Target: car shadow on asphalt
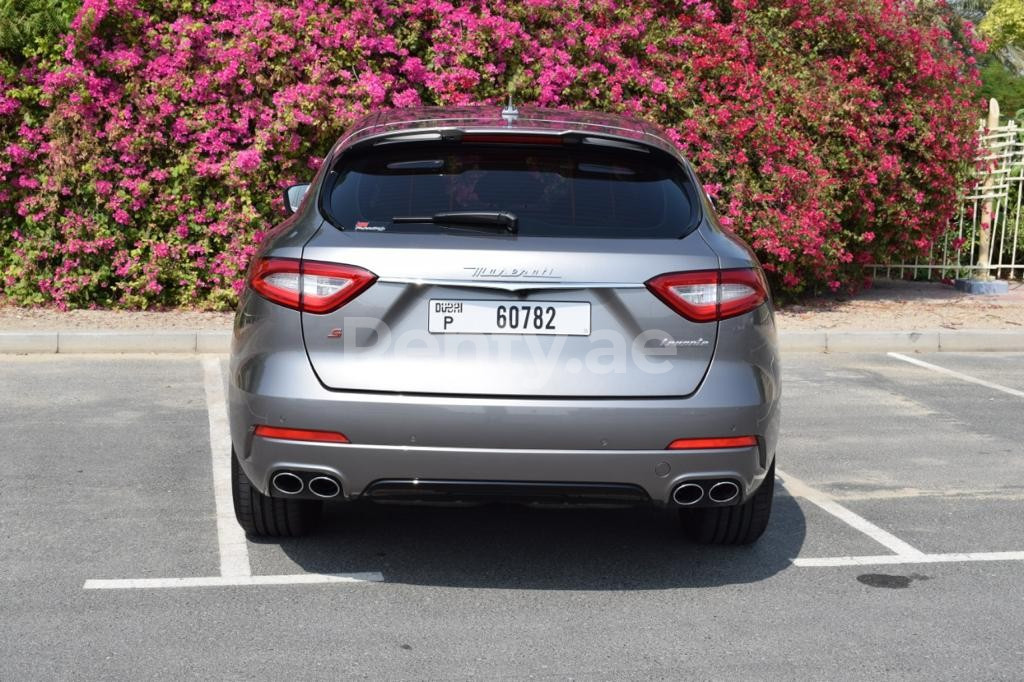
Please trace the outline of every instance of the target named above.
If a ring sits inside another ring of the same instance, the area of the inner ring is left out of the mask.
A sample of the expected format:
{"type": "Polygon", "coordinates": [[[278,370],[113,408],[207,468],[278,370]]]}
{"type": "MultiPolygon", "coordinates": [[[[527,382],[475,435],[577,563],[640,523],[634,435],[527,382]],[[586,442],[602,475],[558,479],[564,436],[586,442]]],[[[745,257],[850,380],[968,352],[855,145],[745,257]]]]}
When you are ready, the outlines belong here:
{"type": "Polygon", "coordinates": [[[792,558],[798,556],[806,535],[805,514],[780,484],[776,489],[773,514],[768,530],[758,543],[748,547],[718,547],[697,545],[685,539],[673,514],[652,509],[549,509],[499,505],[458,508],[394,506],[365,503],[326,506],[319,530],[308,537],[280,541],[280,548],[304,571],[320,573],[381,572],[387,582],[454,587],[525,589],[612,590],[668,589],[750,583],[766,579],[791,565],[792,558]]]}

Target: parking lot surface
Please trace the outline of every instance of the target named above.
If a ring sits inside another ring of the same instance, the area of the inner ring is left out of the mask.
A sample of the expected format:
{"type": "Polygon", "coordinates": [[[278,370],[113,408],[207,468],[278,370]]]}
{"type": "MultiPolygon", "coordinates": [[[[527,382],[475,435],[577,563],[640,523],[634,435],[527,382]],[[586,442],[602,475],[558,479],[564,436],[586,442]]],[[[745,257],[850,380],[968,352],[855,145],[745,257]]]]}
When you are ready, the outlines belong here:
{"type": "Polygon", "coordinates": [[[0,680],[120,677],[464,679],[863,678],[867,677],[1020,679],[1024,643],[1024,354],[861,355],[788,354],[784,358],[784,410],[774,517],[762,541],[750,548],[709,548],[686,543],[670,516],[653,510],[569,510],[492,506],[462,509],[358,505],[329,507],[319,532],[299,540],[253,543],[241,537],[224,510],[223,358],[208,356],[0,356],[0,680]]]}

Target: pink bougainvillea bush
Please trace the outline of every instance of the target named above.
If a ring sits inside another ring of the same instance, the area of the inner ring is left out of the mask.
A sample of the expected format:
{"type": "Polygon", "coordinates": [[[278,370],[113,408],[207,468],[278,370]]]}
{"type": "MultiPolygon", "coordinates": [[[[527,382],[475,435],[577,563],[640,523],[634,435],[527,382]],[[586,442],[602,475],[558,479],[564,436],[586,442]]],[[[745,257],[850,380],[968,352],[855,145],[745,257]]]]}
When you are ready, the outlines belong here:
{"type": "Polygon", "coordinates": [[[945,228],[973,159],[977,76],[971,30],[937,5],[906,0],[675,0],[358,0],[85,0],[64,43],[19,70],[0,68],[0,172],[0,297],[22,304],[228,307],[234,302],[249,258],[266,232],[282,219],[280,187],[311,176],[329,146],[355,118],[379,108],[500,101],[511,91],[523,103],[616,111],[658,122],[696,165],[726,222],[755,246],[777,286],[794,293],[806,288],[856,286],[862,277],[859,264],[925,251],[945,228]]]}

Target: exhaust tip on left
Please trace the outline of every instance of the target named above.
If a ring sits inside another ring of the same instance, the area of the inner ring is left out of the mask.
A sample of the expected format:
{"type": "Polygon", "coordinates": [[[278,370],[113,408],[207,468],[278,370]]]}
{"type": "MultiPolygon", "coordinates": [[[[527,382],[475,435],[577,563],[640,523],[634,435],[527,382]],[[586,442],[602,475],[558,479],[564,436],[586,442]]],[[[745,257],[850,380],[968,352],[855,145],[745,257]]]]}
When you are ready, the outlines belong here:
{"type": "Polygon", "coordinates": [[[302,478],[295,474],[290,472],[279,472],[272,477],[272,484],[274,489],[283,494],[288,495],[296,495],[303,491],[304,485],[302,478]]]}
{"type": "Polygon", "coordinates": [[[691,506],[700,502],[704,495],[704,490],[700,485],[693,483],[683,483],[674,490],[672,496],[674,501],[681,506],[691,506]]]}

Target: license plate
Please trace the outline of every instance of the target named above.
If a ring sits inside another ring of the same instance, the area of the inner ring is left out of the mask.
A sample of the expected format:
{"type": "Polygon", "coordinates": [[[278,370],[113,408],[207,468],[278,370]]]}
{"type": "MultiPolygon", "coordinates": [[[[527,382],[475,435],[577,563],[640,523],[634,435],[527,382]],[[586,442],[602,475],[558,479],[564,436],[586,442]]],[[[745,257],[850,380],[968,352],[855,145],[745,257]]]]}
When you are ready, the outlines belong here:
{"type": "Polygon", "coordinates": [[[462,300],[433,300],[429,301],[428,329],[430,333],[560,335],[589,336],[591,324],[591,305],[586,302],[559,302],[543,301],[533,302],[462,300]]]}

